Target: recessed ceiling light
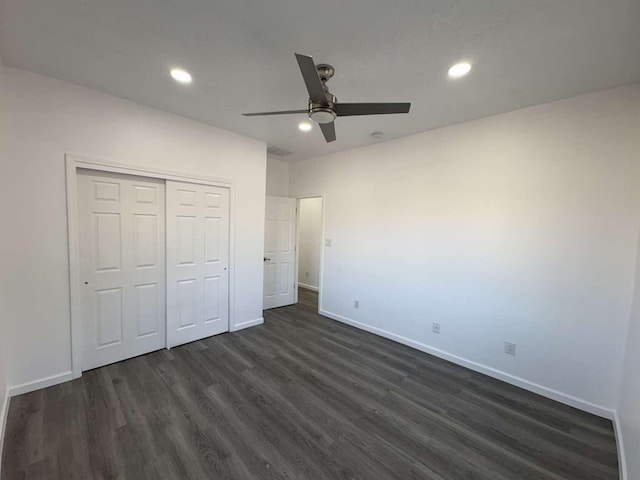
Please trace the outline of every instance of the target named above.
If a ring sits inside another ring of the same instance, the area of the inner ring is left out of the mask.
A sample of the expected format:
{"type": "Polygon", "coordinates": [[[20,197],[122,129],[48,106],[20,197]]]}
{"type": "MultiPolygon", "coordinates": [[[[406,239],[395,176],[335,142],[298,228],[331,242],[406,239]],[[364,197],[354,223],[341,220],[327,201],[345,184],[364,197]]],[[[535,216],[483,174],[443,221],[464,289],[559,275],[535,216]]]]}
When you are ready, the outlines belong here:
{"type": "Polygon", "coordinates": [[[170,73],[174,80],[175,80],[180,83],[187,84],[191,83],[192,81],[192,76],[186,71],[182,69],[176,68],[175,68],[170,71],[170,73]]]}
{"type": "Polygon", "coordinates": [[[311,130],[312,128],[312,127],[311,123],[307,122],[301,122],[299,125],[299,129],[302,131],[306,132],[311,130]]]}
{"type": "Polygon", "coordinates": [[[454,65],[448,70],[448,75],[452,78],[460,78],[466,75],[470,72],[472,67],[470,63],[465,62],[461,62],[454,65]]]}

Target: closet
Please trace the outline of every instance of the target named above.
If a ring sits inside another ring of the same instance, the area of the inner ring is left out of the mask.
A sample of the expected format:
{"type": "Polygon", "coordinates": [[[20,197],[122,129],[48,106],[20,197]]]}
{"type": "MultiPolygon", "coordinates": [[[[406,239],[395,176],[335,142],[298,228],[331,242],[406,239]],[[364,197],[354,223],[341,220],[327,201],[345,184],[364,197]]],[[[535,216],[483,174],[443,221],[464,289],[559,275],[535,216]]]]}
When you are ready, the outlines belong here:
{"type": "Polygon", "coordinates": [[[172,347],[228,331],[229,327],[229,189],[220,187],[90,170],[77,169],[79,229],[82,370],[87,370],[160,349],[172,347]]]}

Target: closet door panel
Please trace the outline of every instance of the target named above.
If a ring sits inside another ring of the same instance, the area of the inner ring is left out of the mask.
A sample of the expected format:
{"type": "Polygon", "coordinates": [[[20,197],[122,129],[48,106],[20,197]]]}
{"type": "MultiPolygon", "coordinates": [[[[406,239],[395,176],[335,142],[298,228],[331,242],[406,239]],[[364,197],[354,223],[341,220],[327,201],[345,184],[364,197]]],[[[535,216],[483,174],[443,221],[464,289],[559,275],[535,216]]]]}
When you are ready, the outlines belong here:
{"type": "Polygon", "coordinates": [[[88,370],[166,347],[165,308],[165,184],[160,180],[88,170],[78,170],[78,177],[82,327],[82,370],[88,370]]]}
{"type": "Polygon", "coordinates": [[[229,190],[225,188],[171,181],[167,182],[167,345],[172,347],[228,331],[229,325],[229,190]]]}

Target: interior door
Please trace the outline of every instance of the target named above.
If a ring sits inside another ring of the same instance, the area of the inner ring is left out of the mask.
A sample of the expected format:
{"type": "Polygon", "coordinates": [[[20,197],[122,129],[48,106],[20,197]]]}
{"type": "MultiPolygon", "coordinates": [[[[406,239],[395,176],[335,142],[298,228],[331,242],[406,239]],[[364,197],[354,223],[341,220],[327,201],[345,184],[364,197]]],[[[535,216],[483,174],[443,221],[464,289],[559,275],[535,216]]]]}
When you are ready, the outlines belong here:
{"type": "Polygon", "coordinates": [[[264,296],[263,307],[267,309],[289,305],[295,303],[295,250],[296,228],[296,199],[284,197],[267,196],[266,201],[264,264],[264,296]]]}
{"type": "Polygon", "coordinates": [[[166,181],[167,195],[167,346],[172,347],[228,331],[229,323],[229,189],[189,183],[166,181]]]}
{"type": "Polygon", "coordinates": [[[87,370],[163,348],[166,344],[165,321],[165,190],[163,181],[139,177],[82,170],[78,170],[80,247],[82,330],[83,342],[82,369],[87,370]]]}

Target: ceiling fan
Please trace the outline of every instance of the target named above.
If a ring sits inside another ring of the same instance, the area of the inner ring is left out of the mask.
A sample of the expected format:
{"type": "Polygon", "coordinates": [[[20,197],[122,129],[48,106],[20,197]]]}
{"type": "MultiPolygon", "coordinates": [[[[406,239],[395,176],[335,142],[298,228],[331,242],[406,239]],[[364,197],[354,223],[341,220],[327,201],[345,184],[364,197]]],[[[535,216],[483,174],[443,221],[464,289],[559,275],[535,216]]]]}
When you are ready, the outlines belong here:
{"type": "Polygon", "coordinates": [[[335,70],[332,66],[325,64],[315,64],[311,56],[302,55],[295,53],[296,58],[309,95],[309,101],[308,108],[304,110],[297,110],[266,112],[244,113],[243,116],[262,116],[307,113],[310,119],[318,123],[327,143],[336,140],[334,121],[337,117],[348,116],[390,114],[403,114],[408,113],[411,105],[410,103],[339,103],[337,99],[328,89],[327,82],[333,77],[335,70]]]}

